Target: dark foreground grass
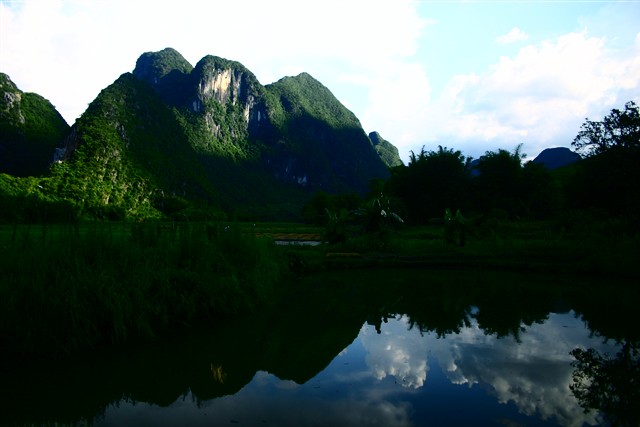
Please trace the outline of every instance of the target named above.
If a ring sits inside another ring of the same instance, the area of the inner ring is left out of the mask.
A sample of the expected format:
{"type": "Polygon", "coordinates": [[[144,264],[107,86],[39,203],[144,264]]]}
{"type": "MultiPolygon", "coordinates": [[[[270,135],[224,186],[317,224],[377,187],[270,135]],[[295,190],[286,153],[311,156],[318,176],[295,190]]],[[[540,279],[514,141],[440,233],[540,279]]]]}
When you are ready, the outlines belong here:
{"type": "Polygon", "coordinates": [[[285,276],[289,271],[311,273],[328,269],[379,268],[421,268],[529,271],[640,278],[639,234],[629,231],[628,224],[598,221],[581,228],[562,228],[553,223],[507,222],[471,230],[463,247],[457,242],[444,242],[442,225],[399,229],[383,234],[356,235],[339,244],[325,244],[315,247],[292,246],[276,248],[272,237],[286,232],[302,234],[319,233],[319,229],[293,224],[259,224],[90,223],[78,226],[25,225],[0,227],[0,351],[12,354],[62,354],[151,339],[172,330],[230,315],[242,314],[278,301],[287,291],[285,276]]]}
{"type": "Polygon", "coordinates": [[[78,226],[7,226],[0,228],[0,333],[2,350],[15,354],[48,354],[71,353],[142,339],[151,339],[163,332],[197,322],[249,311],[268,302],[286,271],[286,264],[271,240],[256,238],[252,233],[240,233],[235,227],[200,224],[130,224],[94,223],[78,226]]]}

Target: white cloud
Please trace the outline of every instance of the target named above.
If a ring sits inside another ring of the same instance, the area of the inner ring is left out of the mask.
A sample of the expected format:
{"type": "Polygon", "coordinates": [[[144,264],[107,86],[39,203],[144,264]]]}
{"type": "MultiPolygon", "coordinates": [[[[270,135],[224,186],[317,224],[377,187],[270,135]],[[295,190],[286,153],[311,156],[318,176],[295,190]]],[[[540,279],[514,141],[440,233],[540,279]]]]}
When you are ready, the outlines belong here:
{"type": "Polygon", "coordinates": [[[399,147],[405,147],[422,138],[424,134],[421,124],[430,114],[431,88],[425,67],[417,63],[398,63],[393,66],[381,67],[370,79],[366,84],[367,88],[367,105],[361,117],[364,128],[370,131],[379,131],[384,138],[390,139],[393,144],[399,147]]]}
{"type": "Polygon", "coordinates": [[[585,32],[564,34],[556,39],[524,47],[513,57],[503,57],[481,75],[474,74],[454,76],[435,103],[436,109],[443,112],[429,120],[428,132],[437,140],[454,141],[467,154],[479,155],[487,149],[510,148],[524,142],[524,151],[535,155],[544,148],[553,145],[569,146],[585,117],[601,116],[636,96],[640,81],[640,45],[621,51],[608,49],[606,39],[588,36],[585,32]]]}
{"type": "Polygon", "coordinates": [[[517,27],[513,27],[508,33],[498,37],[496,41],[501,44],[506,44],[518,42],[528,40],[529,36],[524,31],[517,27]]]}
{"type": "Polygon", "coordinates": [[[413,2],[406,0],[390,2],[382,0],[370,1],[359,0],[337,1],[304,5],[292,0],[220,2],[181,1],[179,6],[169,1],[146,2],[141,0],[100,2],[92,1],[35,0],[19,3],[1,3],[0,18],[2,23],[0,69],[11,77],[21,89],[39,93],[52,101],[68,121],[72,122],[98,93],[121,74],[134,68],[137,57],[144,52],[173,46],[194,64],[208,53],[239,61],[252,70],[263,84],[272,82],[292,71],[308,71],[330,87],[331,79],[339,80],[341,73],[361,73],[369,75],[382,67],[392,67],[414,54],[418,48],[417,38],[425,22],[418,15],[413,2]]]}
{"type": "Polygon", "coordinates": [[[596,423],[595,413],[585,414],[569,388],[572,372],[570,351],[575,348],[593,347],[599,350],[614,351],[615,345],[607,344],[595,337],[591,337],[580,320],[571,312],[566,314],[551,314],[543,324],[533,324],[522,333],[517,344],[513,336],[499,339],[494,335],[487,335],[478,327],[475,319],[471,321],[471,326],[466,328],[467,339],[462,334],[448,336],[445,341],[431,340],[429,347],[452,382],[473,384],[482,383],[489,384],[500,403],[513,402],[521,413],[546,419],[555,418],[560,425],[577,426],[596,423]]]}
{"type": "MultiPolygon", "coordinates": [[[[419,150],[424,143],[430,149],[439,144],[462,150],[466,155],[481,155],[488,149],[512,148],[523,141],[525,151],[532,155],[549,145],[569,145],[585,117],[601,116],[631,99],[637,100],[640,71],[640,34],[625,32],[612,39],[589,35],[586,29],[523,47],[514,55],[495,58],[491,68],[455,71],[444,88],[433,87],[432,79],[440,64],[423,59],[433,43],[442,46],[448,40],[433,40],[423,34],[425,27],[436,22],[419,13],[434,9],[409,0],[335,0],[303,6],[292,0],[216,2],[185,0],[181,2],[129,0],[96,1],[33,0],[0,3],[0,71],[7,73],[22,90],[36,92],[50,100],[71,123],[101,91],[123,73],[132,70],[140,53],[174,47],[194,64],[208,53],[242,62],[265,84],[305,70],[322,82],[360,118],[366,131],[376,130],[398,147],[406,160],[409,150],[419,150]]],[[[497,41],[523,41],[527,34],[516,25],[497,41]]],[[[489,39],[489,55],[506,47],[489,39]]],[[[466,56],[465,50],[445,54],[466,56]]],[[[445,19],[436,26],[441,29],[447,24],[445,19]]],[[[471,35],[455,34],[463,38],[471,35]]]]}
{"type": "Polygon", "coordinates": [[[382,333],[377,335],[371,326],[364,327],[358,336],[366,351],[365,360],[374,377],[381,380],[388,376],[394,376],[397,383],[412,388],[432,387],[427,376],[429,368],[428,360],[435,359],[446,377],[454,384],[467,384],[470,388],[476,384],[485,384],[500,403],[513,402],[521,413],[545,419],[555,418],[561,426],[577,426],[596,423],[596,414],[585,414],[569,388],[572,372],[570,351],[577,347],[584,348],[593,347],[600,351],[615,352],[616,344],[605,343],[597,337],[590,336],[582,321],[572,312],[564,314],[550,314],[543,324],[536,323],[524,329],[518,340],[511,336],[499,338],[494,334],[486,334],[475,318],[467,318],[468,324],[457,333],[448,334],[443,338],[432,332],[422,333],[415,329],[408,329],[408,318],[403,316],[382,325],[382,333]]]}
{"type": "Polygon", "coordinates": [[[422,336],[408,329],[408,319],[404,316],[384,325],[384,334],[377,334],[373,328],[369,326],[363,327],[360,334],[360,339],[367,352],[365,360],[376,380],[381,380],[388,376],[394,376],[396,382],[404,387],[416,389],[422,387],[427,377],[428,369],[427,361],[428,343],[422,336]]]}

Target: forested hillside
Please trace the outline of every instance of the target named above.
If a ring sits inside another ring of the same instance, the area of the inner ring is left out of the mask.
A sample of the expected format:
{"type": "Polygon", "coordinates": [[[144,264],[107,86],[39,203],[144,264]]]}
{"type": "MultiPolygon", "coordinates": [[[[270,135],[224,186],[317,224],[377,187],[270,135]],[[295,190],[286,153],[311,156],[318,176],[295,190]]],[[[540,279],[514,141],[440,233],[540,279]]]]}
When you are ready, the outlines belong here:
{"type": "Polygon", "coordinates": [[[0,173],[5,173],[17,176],[28,176],[45,174],[52,159],[55,148],[69,131],[69,126],[49,101],[37,94],[31,93],[25,93],[18,89],[6,74],[0,73],[0,173]]]}
{"type": "MultiPolygon", "coordinates": [[[[207,55],[194,67],[175,50],[169,48],[161,51],[144,53],[138,60],[133,73],[125,73],[100,93],[71,128],[47,121],[47,127],[30,125],[47,149],[36,150],[30,144],[20,153],[11,150],[11,131],[3,132],[2,141],[4,171],[2,192],[12,206],[19,204],[16,198],[26,198],[39,203],[60,202],[80,216],[114,218],[169,217],[191,219],[229,216],[281,219],[297,217],[305,201],[316,191],[365,194],[372,179],[385,179],[389,172],[355,116],[341,104],[328,89],[308,74],[285,78],[265,87],[241,63],[207,55]],[[40,160],[30,164],[25,153],[40,160]],[[33,177],[20,180],[20,175],[33,177]]],[[[22,120],[14,101],[3,110],[3,130],[22,120]]],[[[9,86],[15,95],[4,99],[21,98],[16,87],[9,86]]],[[[20,208],[11,217],[25,216],[20,208]]],[[[60,116],[49,103],[53,115],[60,116]]]]}

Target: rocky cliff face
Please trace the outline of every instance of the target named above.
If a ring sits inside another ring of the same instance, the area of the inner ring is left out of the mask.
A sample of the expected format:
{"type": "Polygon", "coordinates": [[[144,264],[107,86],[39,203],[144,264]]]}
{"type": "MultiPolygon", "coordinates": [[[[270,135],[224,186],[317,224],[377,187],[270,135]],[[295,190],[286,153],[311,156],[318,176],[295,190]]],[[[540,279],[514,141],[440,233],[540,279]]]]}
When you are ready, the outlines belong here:
{"type": "Polygon", "coordinates": [[[192,87],[195,88],[195,93],[190,100],[189,106],[193,112],[205,114],[208,126],[214,134],[220,133],[221,122],[227,122],[218,114],[220,107],[226,107],[226,114],[240,114],[241,118],[244,123],[244,130],[250,135],[255,133],[267,122],[266,108],[264,97],[264,90],[254,75],[239,63],[208,55],[197,64],[191,76],[192,87]]]}
{"type": "Polygon", "coordinates": [[[185,201],[209,203],[215,204],[217,195],[211,180],[186,136],[173,108],[165,103],[154,88],[129,73],[125,73],[100,93],[74,125],[59,152],[61,162],[53,164],[51,174],[58,187],[57,193],[79,202],[82,209],[92,215],[119,218],[125,215],[130,218],[156,216],[171,205],[185,201]]]}
{"type": "Polygon", "coordinates": [[[0,73],[0,118],[5,125],[8,126],[18,127],[24,124],[25,120],[20,107],[22,97],[22,93],[6,74],[0,73]]]}
{"type": "Polygon", "coordinates": [[[329,90],[308,74],[285,78],[265,87],[260,84],[254,74],[239,63],[210,55],[202,58],[193,69],[173,48],[157,52],[144,53],[138,60],[133,74],[153,86],[165,101],[177,108],[178,114],[188,126],[192,145],[204,153],[259,158],[263,167],[273,176],[283,182],[311,190],[320,189],[331,192],[350,191],[365,192],[370,179],[387,177],[388,172],[363,130],[358,119],[335,98],[329,90]]]}
{"type": "Polygon", "coordinates": [[[215,151],[225,144],[224,151],[238,154],[241,149],[232,150],[232,146],[239,148],[252,136],[259,135],[268,124],[267,113],[264,97],[264,89],[253,74],[240,63],[209,55],[201,59],[194,68],[175,50],[168,48],[158,52],[147,52],[140,57],[133,72],[134,76],[150,84],[161,96],[163,100],[183,113],[185,122],[189,122],[198,135],[192,143],[205,151],[215,151]]]}
{"type": "MultiPolygon", "coordinates": [[[[333,193],[366,193],[371,179],[387,177],[389,173],[355,115],[341,104],[326,87],[306,73],[265,86],[261,85],[253,73],[237,62],[213,56],[205,56],[194,67],[176,51],[169,49],[141,54],[132,73],[125,73],[99,94],[70,130],[65,122],[60,133],[49,132],[55,141],[43,164],[50,163],[57,145],[57,160],[48,172],[55,194],[73,201],[82,210],[96,216],[119,217],[145,217],[159,215],[159,211],[172,215],[177,211],[195,206],[219,207],[227,211],[241,211],[262,218],[295,218],[311,193],[317,190],[333,193]]],[[[46,114],[32,114],[33,108],[24,108],[25,99],[34,100],[4,81],[0,106],[3,126],[29,125],[31,119],[46,114]]],[[[3,131],[0,162],[16,156],[6,154],[6,139],[3,131]]]]}

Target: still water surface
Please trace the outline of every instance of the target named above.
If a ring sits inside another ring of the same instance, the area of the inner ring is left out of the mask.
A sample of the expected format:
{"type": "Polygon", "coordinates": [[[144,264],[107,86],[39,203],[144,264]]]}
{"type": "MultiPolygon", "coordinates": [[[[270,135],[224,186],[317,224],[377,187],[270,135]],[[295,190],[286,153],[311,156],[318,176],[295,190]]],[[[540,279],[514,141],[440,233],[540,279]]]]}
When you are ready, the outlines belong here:
{"type": "Polygon", "coordinates": [[[488,282],[471,273],[437,274],[385,272],[384,287],[376,278],[380,274],[349,273],[319,277],[300,285],[300,291],[271,313],[232,321],[159,343],[150,348],[123,352],[88,361],[78,360],[49,367],[30,367],[4,389],[10,420],[19,424],[54,422],[72,425],[121,426],[375,426],[565,426],[606,425],[598,411],[585,412],[569,388],[574,370],[572,350],[592,348],[602,354],[616,354],[627,337],[625,328],[616,328],[625,318],[623,313],[602,315],[609,307],[597,292],[585,297],[586,283],[579,286],[556,278],[525,278],[515,275],[492,276],[488,282]]]}
{"type": "MultiPolygon", "coordinates": [[[[128,424],[164,426],[181,425],[226,425],[335,426],[486,425],[547,425],[578,426],[597,423],[596,414],[585,414],[569,389],[572,369],[570,351],[576,347],[594,348],[614,354],[616,345],[591,336],[584,323],[570,312],[560,314],[552,313],[545,322],[526,328],[519,338],[486,335],[474,320],[458,333],[440,337],[433,333],[421,334],[417,328],[410,328],[408,317],[401,315],[388,320],[378,333],[373,325],[364,325],[353,343],[340,352],[323,371],[303,384],[284,379],[265,371],[258,371],[249,383],[233,395],[199,402],[190,391],[165,408],[151,404],[124,402],[109,407],[97,426],[115,426],[128,424]]],[[[224,372],[222,366],[219,375],[212,374],[212,380],[224,381],[224,372]]]]}

